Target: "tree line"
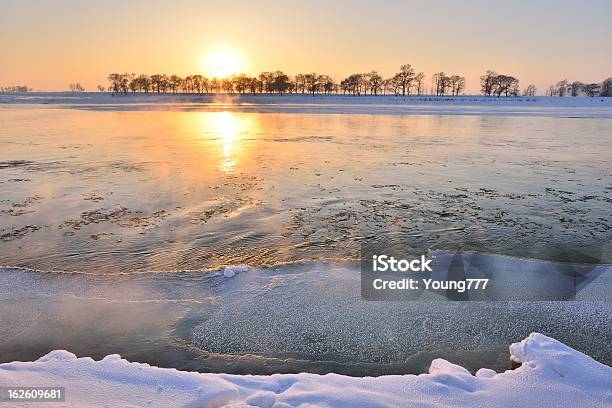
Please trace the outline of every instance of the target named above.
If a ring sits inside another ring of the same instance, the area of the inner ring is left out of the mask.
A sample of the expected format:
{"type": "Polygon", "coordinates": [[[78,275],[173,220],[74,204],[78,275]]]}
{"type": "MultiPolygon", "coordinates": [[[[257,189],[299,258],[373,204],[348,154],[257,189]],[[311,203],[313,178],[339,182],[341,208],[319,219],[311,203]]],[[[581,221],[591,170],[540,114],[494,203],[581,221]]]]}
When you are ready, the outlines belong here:
{"type": "MultiPolygon", "coordinates": [[[[406,96],[412,94],[421,95],[426,92],[425,73],[416,72],[410,64],[401,65],[399,72],[386,79],[377,71],[351,74],[338,83],[330,75],[314,73],[297,74],[292,77],[280,71],[263,72],[255,76],[240,74],[225,78],[208,78],[199,74],[182,77],[175,75],[156,74],[152,75],[128,73],[113,73],[108,76],[109,85],[107,89],[99,84],[98,90],[102,92],[106,91],[114,93],[186,93],[195,94],[218,93],[258,93],[281,94],[291,93],[296,94],[326,94],[339,93],[355,95],[374,95],[389,94],[406,96]]],[[[432,93],[439,95],[459,95],[464,93],[466,84],[465,77],[458,75],[449,75],[439,71],[432,76],[432,93]]],[[[75,84],[71,84],[69,88],[74,89],[75,84]]]]}
{"type": "MultiPolygon", "coordinates": [[[[97,90],[118,93],[138,92],[173,93],[250,93],[255,94],[260,93],[283,94],[287,93],[316,94],[342,93],[356,95],[372,95],[389,94],[406,96],[412,94],[421,95],[426,92],[425,73],[416,73],[410,64],[400,66],[400,71],[386,79],[377,71],[352,74],[337,84],[329,75],[315,73],[299,74],[291,77],[281,71],[264,72],[252,77],[242,74],[220,79],[216,78],[208,78],[202,75],[192,75],[182,78],[176,75],[157,74],[149,76],[144,74],[138,75],[127,73],[123,74],[113,73],[108,76],[110,85],[107,89],[100,85],[97,90]]],[[[480,78],[482,94],[486,96],[535,96],[537,92],[535,85],[529,84],[521,93],[518,78],[488,70],[480,78]]],[[[607,78],[601,83],[585,83],[578,81],[570,82],[565,79],[550,86],[546,92],[546,96],[579,96],[583,94],[590,97],[612,97],[612,78],[607,78]]],[[[439,96],[444,95],[458,96],[464,93],[466,85],[465,77],[458,75],[448,75],[442,71],[432,74],[430,94],[439,96]]],[[[0,88],[1,92],[27,92],[27,87],[0,88]]],[[[72,83],[68,86],[72,92],[82,92],[86,89],[79,83],[72,83]]]]}
{"type": "Polygon", "coordinates": [[[612,97],[612,77],[606,79],[601,83],[584,83],[580,81],[576,81],[570,82],[566,79],[559,81],[555,84],[550,86],[546,92],[547,96],[560,96],[558,97],[570,96],[575,97],[583,94],[589,97],[601,96],[602,97],[612,97]]]}
{"type": "MultiPolygon", "coordinates": [[[[222,93],[283,94],[287,93],[300,94],[328,94],[339,93],[355,95],[422,95],[428,92],[425,73],[415,71],[411,64],[403,64],[397,73],[386,79],[378,71],[374,70],[367,73],[354,73],[337,83],[330,75],[313,73],[297,74],[292,77],[281,71],[263,72],[255,76],[240,74],[225,78],[208,78],[199,74],[182,77],[176,75],[156,74],[152,75],[128,73],[113,73],[108,76],[109,87],[98,85],[97,89],[101,92],[124,93],[182,93],[195,94],[222,93]]],[[[481,93],[486,96],[505,97],[520,96],[535,96],[538,90],[531,83],[520,92],[519,81],[515,76],[488,70],[480,77],[481,93]]],[[[600,83],[586,83],[564,79],[546,89],[546,96],[567,96],[612,97],[612,78],[608,78],[600,83]]],[[[465,77],[455,74],[436,72],[431,77],[429,94],[440,96],[448,95],[455,96],[464,94],[466,87],[465,77]]],[[[28,86],[0,87],[0,93],[18,93],[32,91],[28,86]]],[[[70,92],[84,92],[85,88],[79,82],[69,83],[70,92]]]]}
{"type": "Polygon", "coordinates": [[[19,86],[14,86],[0,87],[0,93],[23,93],[32,91],[32,89],[25,85],[17,85],[19,86]]]}
{"type": "MultiPolygon", "coordinates": [[[[503,95],[506,96],[518,96],[520,91],[519,88],[519,80],[512,75],[500,74],[494,71],[488,70],[480,77],[481,83],[481,93],[486,96],[491,96],[493,95],[499,97],[503,95]]],[[[527,89],[535,95],[536,90],[534,86],[530,84],[527,89]]],[[[529,97],[533,95],[525,95],[529,97]]]]}

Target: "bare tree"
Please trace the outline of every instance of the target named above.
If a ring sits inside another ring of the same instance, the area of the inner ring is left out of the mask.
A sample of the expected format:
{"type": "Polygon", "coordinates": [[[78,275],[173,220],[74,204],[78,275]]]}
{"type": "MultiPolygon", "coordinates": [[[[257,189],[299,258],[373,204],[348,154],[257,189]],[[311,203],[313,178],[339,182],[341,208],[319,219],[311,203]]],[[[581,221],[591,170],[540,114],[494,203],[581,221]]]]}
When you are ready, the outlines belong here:
{"type": "Polygon", "coordinates": [[[0,87],[0,93],[26,93],[32,91],[32,89],[25,85],[19,85],[15,86],[12,86],[0,87]]]}
{"type": "Polygon", "coordinates": [[[372,95],[378,95],[381,91],[383,87],[383,83],[384,79],[377,71],[374,70],[366,74],[367,85],[369,90],[372,95]]]}
{"type": "Polygon", "coordinates": [[[600,89],[600,85],[596,83],[591,83],[589,84],[585,84],[583,89],[586,95],[590,97],[594,97],[598,95],[600,89]]]}
{"type": "Polygon", "coordinates": [[[261,82],[262,84],[263,92],[270,93],[271,91],[270,84],[272,83],[273,77],[273,73],[271,72],[263,72],[259,74],[258,78],[261,82]]]}
{"type": "Polygon", "coordinates": [[[244,74],[239,74],[233,78],[234,86],[237,92],[242,94],[246,92],[249,86],[250,80],[250,78],[244,74]]]}
{"type": "Polygon", "coordinates": [[[133,74],[128,78],[129,82],[128,87],[133,93],[137,92],[140,88],[138,77],[135,76],[135,74],[133,74]]]}
{"type": "Polygon", "coordinates": [[[451,94],[457,96],[464,91],[466,83],[465,79],[466,78],[458,75],[453,75],[449,77],[448,78],[448,84],[450,88],[451,94]]]}
{"type": "Polygon", "coordinates": [[[183,79],[181,83],[181,90],[186,94],[195,92],[195,88],[193,75],[188,75],[183,78],[183,79]]]}
{"type": "Polygon", "coordinates": [[[135,73],[124,73],[123,75],[124,79],[123,86],[123,92],[127,94],[128,90],[132,90],[130,86],[136,75],[135,73]]]}
{"type": "Polygon", "coordinates": [[[84,92],[85,90],[85,89],[80,83],[76,82],[77,83],[71,83],[69,84],[69,88],[71,92],[84,92]]]}
{"type": "Polygon", "coordinates": [[[567,91],[567,86],[568,82],[567,79],[565,79],[560,81],[555,85],[555,87],[557,96],[562,97],[564,97],[566,95],[567,91]]]}
{"type": "MultiPolygon", "coordinates": [[[[511,84],[509,90],[509,95],[512,96],[516,97],[520,95],[519,81],[516,78],[511,84]]],[[[505,95],[508,96],[508,93],[505,95]]]]}
{"type": "Polygon", "coordinates": [[[224,78],[220,80],[221,88],[225,93],[233,94],[234,92],[234,82],[232,78],[224,78]]]}
{"type": "Polygon", "coordinates": [[[398,76],[394,76],[385,80],[384,87],[387,91],[396,95],[400,95],[402,91],[400,82],[397,77],[398,76]]]}
{"type": "Polygon", "coordinates": [[[150,78],[152,89],[154,89],[157,93],[164,92],[166,91],[168,84],[168,79],[166,75],[162,74],[155,74],[150,77],[150,78]]]}
{"type": "Polygon", "coordinates": [[[414,88],[417,95],[421,95],[422,94],[424,90],[425,80],[425,75],[422,71],[415,75],[414,82],[414,88]]]}
{"type": "Polygon", "coordinates": [[[105,92],[105,87],[101,85],[98,85],[97,88],[98,91],[101,92],[105,92]]]}
{"type": "Polygon", "coordinates": [[[195,75],[196,77],[196,83],[198,87],[198,93],[209,93],[210,91],[210,80],[207,78],[201,75],[195,75]]]}
{"type": "Polygon", "coordinates": [[[350,93],[354,95],[360,95],[363,93],[365,93],[369,86],[369,82],[366,74],[353,74],[341,81],[340,86],[344,93],[350,93]]]}
{"type": "Polygon", "coordinates": [[[210,81],[210,88],[213,93],[219,93],[221,89],[221,81],[217,78],[212,78],[210,81]]]}
{"type": "Polygon", "coordinates": [[[140,88],[138,84],[138,82],[136,78],[135,78],[130,81],[128,86],[129,86],[130,91],[134,93],[138,91],[140,88]]]}
{"type": "Polygon", "coordinates": [[[181,86],[182,82],[182,78],[176,75],[171,75],[168,79],[168,86],[172,93],[176,93],[179,89],[181,86]]]}
{"type": "Polygon", "coordinates": [[[527,96],[532,97],[536,95],[537,90],[535,86],[536,85],[530,84],[525,89],[523,93],[523,96],[527,96]]]}
{"type": "Polygon", "coordinates": [[[410,93],[410,88],[415,78],[415,72],[410,64],[405,64],[400,67],[400,71],[394,75],[393,80],[400,90],[403,96],[410,93]]]}
{"type": "Polygon", "coordinates": [[[572,98],[578,96],[581,90],[583,89],[584,85],[582,82],[578,81],[574,81],[569,85],[572,98]]]}
{"type": "Polygon", "coordinates": [[[432,80],[433,92],[437,95],[445,95],[451,84],[450,78],[443,72],[439,72],[432,75],[432,80]]]}
{"type": "Polygon", "coordinates": [[[272,73],[270,87],[272,92],[275,92],[279,94],[283,94],[289,91],[292,85],[290,79],[288,75],[281,71],[276,71],[272,73]]]}
{"type": "Polygon", "coordinates": [[[296,74],[294,78],[295,90],[295,92],[306,93],[306,74],[296,74]]]}
{"type": "Polygon", "coordinates": [[[336,91],[337,89],[337,85],[333,79],[328,75],[324,74],[323,74],[319,76],[319,81],[322,89],[325,94],[331,94],[331,93],[336,91]]]}
{"type": "Polygon", "coordinates": [[[510,75],[500,74],[493,78],[493,82],[492,93],[499,97],[503,94],[506,96],[514,95],[515,97],[518,93],[518,87],[519,81],[514,77],[510,75]]]}
{"type": "Polygon", "coordinates": [[[127,94],[129,87],[129,80],[128,74],[124,74],[112,73],[107,77],[110,83],[110,87],[113,93],[119,93],[123,92],[123,93],[127,94]]]}
{"type": "Polygon", "coordinates": [[[258,78],[252,77],[253,78],[249,78],[248,88],[250,92],[254,95],[259,91],[260,93],[262,88],[262,84],[261,82],[258,78]]]}
{"type": "Polygon", "coordinates": [[[602,84],[601,89],[599,93],[599,96],[606,97],[612,97],[612,77],[604,80],[602,84]]]}
{"type": "Polygon", "coordinates": [[[310,74],[305,74],[304,78],[307,92],[308,92],[313,95],[319,91],[320,89],[319,77],[320,76],[315,73],[308,73],[310,74]]]}
{"type": "Polygon", "coordinates": [[[495,80],[498,75],[495,71],[487,70],[484,75],[480,76],[481,84],[481,91],[483,95],[488,96],[492,96],[493,92],[495,80]]]}
{"type": "Polygon", "coordinates": [[[136,78],[138,83],[140,90],[148,94],[151,89],[151,80],[148,75],[142,74],[136,78]]]}
{"type": "Polygon", "coordinates": [[[185,78],[185,82],[188,82],[188,85],[191,91],[192,92],[200,94],[208,92],[209,88],[209,80],[203,76],[199,74],[195,74],[185,78]]]}

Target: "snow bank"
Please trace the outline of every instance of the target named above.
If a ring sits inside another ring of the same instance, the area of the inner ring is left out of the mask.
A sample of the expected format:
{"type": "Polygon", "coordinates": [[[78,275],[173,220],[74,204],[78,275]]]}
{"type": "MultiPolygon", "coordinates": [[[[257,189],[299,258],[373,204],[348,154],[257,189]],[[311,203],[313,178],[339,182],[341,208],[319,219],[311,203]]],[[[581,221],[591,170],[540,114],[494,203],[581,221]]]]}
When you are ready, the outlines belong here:
{"type": "Polygon", "coordinates": [[[64,386],[66,390],[66,406],[78,406],[219,407],[223,406],[244,407],[393,407],[400,406],[423,407],[600,407],[612,406],[612,369],[553,339],[534,332],[526,339],[510,346],[512,360],[522,364],[518,369],[497,374],[487,369],[480,369],[474,377],[466,369],[441,359],[433,360],[429,374],[357,378],[331,374],[322,376],[313,374],[278,374],[270,376],[247,376],[185,372],[129,362],[111,354],[100,361],[89,358],[79,358],[66,351],[54,351],[34,362],[16,362],[0,364],[0,383],[4,386],[64,386]]]}

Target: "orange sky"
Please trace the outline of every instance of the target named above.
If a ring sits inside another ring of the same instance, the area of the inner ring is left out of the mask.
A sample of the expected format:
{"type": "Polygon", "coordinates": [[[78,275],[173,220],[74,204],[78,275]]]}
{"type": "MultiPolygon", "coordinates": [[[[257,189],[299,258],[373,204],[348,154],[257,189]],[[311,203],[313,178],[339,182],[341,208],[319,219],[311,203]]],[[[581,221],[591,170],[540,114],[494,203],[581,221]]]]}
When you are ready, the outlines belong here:
{"type": "Polygon", "coordinates": [[[62,0],[17,1],[3,0],[0,4],[0,86],[26,84],[38,90],[67,90],[70,82],[80,82],[91,91],[99,84],[107,85],[106,76],[111,72],[209,74],[208,55],[214,50],[231,50],[239,56],[241,70],[250,73],[280,68],[290,74],[313,71],[330,74],[338,81],[351,73],[376,69],[388,77],[404,62],[427,74],[428,83],[433,71],[466,75],[468,92],[478,92],[478,77],[488,68],[518,76],[522,86],[535,82],[541,94],[548,85],[561,79],[596,81],[612,76],[612,24],[612,1],[483,1],[318,1],[177,1],[111,0],[98,3],[62,0]]]}

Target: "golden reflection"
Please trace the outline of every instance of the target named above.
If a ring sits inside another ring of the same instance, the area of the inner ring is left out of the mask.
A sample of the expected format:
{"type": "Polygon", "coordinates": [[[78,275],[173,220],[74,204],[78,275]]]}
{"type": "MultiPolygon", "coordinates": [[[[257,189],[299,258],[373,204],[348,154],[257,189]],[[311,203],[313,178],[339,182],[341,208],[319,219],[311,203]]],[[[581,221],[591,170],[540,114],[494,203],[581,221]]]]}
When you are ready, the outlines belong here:
{"type": "Polygon", "coordinates": [[[247,136],[256,132],[256,123],[253,117],[249,115],[238,114],[227,111],[221,112],[202,112],[200,123],[202,133],[209,136],[208,140],[210,140],[220,145],[220,159],[218,167],[221,172],[230,173],[234,172],[239,164],[241,159],[245,152],[245,147],[247,136]]]}

